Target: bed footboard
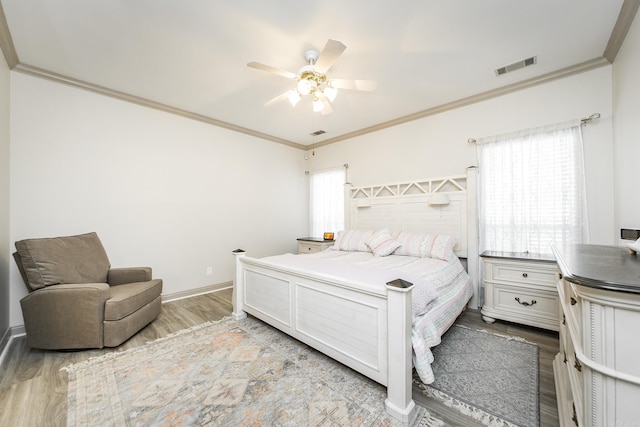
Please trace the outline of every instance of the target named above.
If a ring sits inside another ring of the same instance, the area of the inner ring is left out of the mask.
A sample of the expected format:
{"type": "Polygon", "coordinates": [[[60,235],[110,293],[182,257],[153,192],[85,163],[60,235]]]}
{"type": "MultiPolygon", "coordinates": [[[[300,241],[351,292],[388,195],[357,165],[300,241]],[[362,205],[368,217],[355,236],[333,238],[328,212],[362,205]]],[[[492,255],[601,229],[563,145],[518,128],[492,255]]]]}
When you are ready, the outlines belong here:
{"type": "Polygon", "coordinates": [[[273,326],[383,385],[387,386],[387,397],[385,404],[388,413],[401,421],[410,421],[415,407],[411,392],[412,369],[411,346],[411,297],[413,285],[398,279],[381,287],[366,286],[318,274],[273,265],[255,258],[248,257],[243,250],[234,251],[236,268],[233,292],[233,318],[239,320],[250,314],[273,326]]]}

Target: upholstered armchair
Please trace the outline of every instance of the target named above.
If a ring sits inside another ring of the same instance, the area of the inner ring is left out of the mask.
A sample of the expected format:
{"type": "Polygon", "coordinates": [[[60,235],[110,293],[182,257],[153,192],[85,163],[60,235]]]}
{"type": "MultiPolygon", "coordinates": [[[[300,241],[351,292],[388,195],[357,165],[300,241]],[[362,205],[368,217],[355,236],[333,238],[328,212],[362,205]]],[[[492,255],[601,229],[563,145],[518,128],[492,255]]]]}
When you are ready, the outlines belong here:
{"type": "Polygon", "coordinates": [[[29,293],[20,301],[25,324],[28,345],[33,348],[46,349],[74,349],[115,347],[127,340],[159,315],[161,308],[162,279],[152,279],[152,268],[144,267],[112,269],[104,247],[95,232],[76,236],[22,240],[15,243],[17,251],[13,254],[29,293]]]}

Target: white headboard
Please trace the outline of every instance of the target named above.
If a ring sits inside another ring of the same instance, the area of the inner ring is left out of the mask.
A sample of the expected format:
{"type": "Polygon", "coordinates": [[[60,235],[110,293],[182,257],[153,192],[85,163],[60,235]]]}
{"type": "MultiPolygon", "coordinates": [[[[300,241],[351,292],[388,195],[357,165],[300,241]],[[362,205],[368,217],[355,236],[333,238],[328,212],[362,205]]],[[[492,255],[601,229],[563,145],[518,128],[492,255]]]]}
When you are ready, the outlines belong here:
{"type": "Polygon", "coordinates": [[[386,227],[393,231],[411,231],[435,234],[447,234],[455,236],[458,242],[454,249],[458,256],[467,259],[467,269],[474,282],[474,287],[477,291],[478,274],[477,182],[477,167],[469,167],[465,175],[420,180],[409,182],[356,187],[347,183],[345,191],[346,229],[363,229],[374,230],[386,227]],[[428,202],[434,194],[445,195],[450,199],[447,205],[433,205],[428,202]]]}

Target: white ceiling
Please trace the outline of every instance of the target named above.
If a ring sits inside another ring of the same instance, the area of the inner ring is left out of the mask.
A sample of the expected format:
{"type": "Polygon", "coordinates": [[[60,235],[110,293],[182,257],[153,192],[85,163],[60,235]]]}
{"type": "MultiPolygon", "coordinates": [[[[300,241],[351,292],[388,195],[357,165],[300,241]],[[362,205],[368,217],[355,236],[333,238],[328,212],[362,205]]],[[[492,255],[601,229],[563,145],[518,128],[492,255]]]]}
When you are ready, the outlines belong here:
{"type": "Polygon", "coordinates": [[[546,0],[530,1],[496,0],[315,1],[263,0],[209,1],[203,0],[0,0],[18,61],[17,71],[34,69],[126,94],[246,130],[296,144],[312,145],[413,115],[419,115],[440,106],[582,64],[601,64],[624,0],[546,0]],[[310,100],[304,98],[294,109],[286,102],[264,107],[265,102],[295,86],[292,80],[245,66],[251,60],[294,72],[306,63],[302,53],[311,47],[320,50],[328,39],[341,40],[348,48],[326,75],[330,77],[377,80],[379,88],[373,93],[341,90],[333,105],[334,112],[325,116],[312,112],[310,100]],[[497,77],[495,69],[535,55],[538,63],[534,65],[497,77]],[[314,139],[309,133],[321,129],[328,133],[314,139]]]}

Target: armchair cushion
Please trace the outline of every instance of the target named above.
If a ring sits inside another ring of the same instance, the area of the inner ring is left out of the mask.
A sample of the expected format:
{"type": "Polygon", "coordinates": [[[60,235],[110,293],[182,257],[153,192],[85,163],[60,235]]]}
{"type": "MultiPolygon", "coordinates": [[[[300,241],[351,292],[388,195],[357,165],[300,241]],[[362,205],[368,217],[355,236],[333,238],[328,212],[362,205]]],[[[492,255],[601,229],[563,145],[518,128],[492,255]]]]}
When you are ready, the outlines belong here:
{"type": "Polygon", "coordinates": [[[162,280],[155,279],[150,281],[124,284],[110,287],[110,297],[105,303],[104,316],[104,320],[109,321],[113,321],[122,319],[138,310],[140,308],[150,303],[160,295],[162,290],[162,280]]]}
{"type": "Polygon", "coordinates": [[[27,285],[31,291],[52,285],[74,283],[106,283],[110,265],[109,259],[96,232],[79,235],[62,237],[19,240],[15,244],[22,266],[27,285]]]}

